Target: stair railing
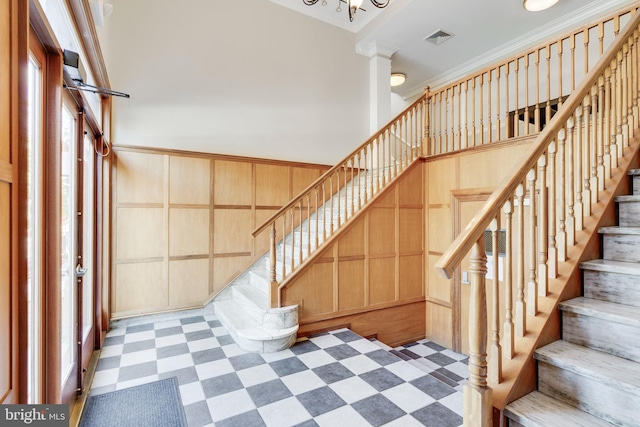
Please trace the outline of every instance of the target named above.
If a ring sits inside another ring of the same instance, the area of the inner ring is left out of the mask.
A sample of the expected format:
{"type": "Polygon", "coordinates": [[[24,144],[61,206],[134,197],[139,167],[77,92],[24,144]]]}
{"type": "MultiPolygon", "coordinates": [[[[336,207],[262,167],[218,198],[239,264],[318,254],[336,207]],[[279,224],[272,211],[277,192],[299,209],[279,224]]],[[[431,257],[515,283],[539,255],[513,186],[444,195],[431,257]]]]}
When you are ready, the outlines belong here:
{"type": "Polygon", "coordinates": [[[538,300],[548,295],[548,280],[557,277],[559,263],[570,259],[577,232],[584,229],[585,219],[591,217],[591,206],[599,202],[606,183],[639,123],[639,71],[640,67],[639,36],[640,13],[632,12],[629,20],[616,39],[577,86],[537,137],[526,154],[498,186],[465,229],[448,248],[437,263],[436,268],[442,276],[450,279],[469,253],[470,297],[469,314],[469,382],[464,391],[464,409],[465,425],[491,426],[493,404],[489,383],[499,384],[503,379],[502,358],[514,358],[514,342],[527,334],[527,318],[538,314],[538,300]],[[492,271],[491,304],[487,313],[485,231],[491,236],[492,271]],[[504,235],[504,269],[500,280],[498,270],[498,237],[504,235]],[[505,286],[504,327],[500,329],[499,285],[501,280],[505,286]],[[512,307],[512,292],[515,292],[515,307],[512,307]],[[488,314],[494,320],[488,325],[488,314]]]}
{"type": "Polygon", "coordinates": [[[631,14],[629,7],[595,23],[589,24],[581,28],[497,63],[432,92],[431,102],[432,106],[428,154],[438,154],[492,143],[514,137],[532,135],[541,131],[587,73],[620,32],[621,25],[630,19],[631,14]]]}
{"type": "Polygon", "coordinates": [[[271,284],[270,297],[272,307],[280,307],[282,303],[280,293],[284,281],[325,242],[370,201],[392,180],[419,158],[423,156],[423,138],[428,134],[429,112],[428,91],[420,98],[341,161],[325,173],[251,233],[255,237],[269,229],[269,280],[271,284]]]}

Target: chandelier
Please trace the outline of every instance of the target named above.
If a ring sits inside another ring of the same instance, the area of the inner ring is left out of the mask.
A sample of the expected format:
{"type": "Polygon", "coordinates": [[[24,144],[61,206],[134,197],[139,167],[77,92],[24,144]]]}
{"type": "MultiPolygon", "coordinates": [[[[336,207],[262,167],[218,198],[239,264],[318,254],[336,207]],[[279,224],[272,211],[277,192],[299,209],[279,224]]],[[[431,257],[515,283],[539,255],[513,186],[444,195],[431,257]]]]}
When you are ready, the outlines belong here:
{"type": "MultiPolygon", "coordinates": [[[[349,16],[349,20],[352,22],[354,18],[355,14],[358,9],[365,11],[366,10],[361,8],[363,0],[338,0],[338,6],[336,9],[337,13],[342,11],[342,3],[346,3],[348,6],[349,16]]],[[[390,0],[383,1],[375,0],[370,0],[373,5],[378,8],[383,8],[388,5],[390,0]]],[[[304,4],[310,6],[314,5],[320,0],[303,0],[304,4]]],[[[327,0],[323,0],[321,4],[325,7],[327,4],[327,0]]]]}

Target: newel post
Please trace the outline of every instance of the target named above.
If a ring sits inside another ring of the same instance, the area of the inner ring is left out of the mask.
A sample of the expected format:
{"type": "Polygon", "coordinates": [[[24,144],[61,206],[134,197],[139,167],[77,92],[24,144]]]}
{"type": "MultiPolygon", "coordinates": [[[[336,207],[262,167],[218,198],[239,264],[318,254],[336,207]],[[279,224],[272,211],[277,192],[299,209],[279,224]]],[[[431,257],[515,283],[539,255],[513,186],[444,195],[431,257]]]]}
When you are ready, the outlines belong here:
{"type": "Polygon", "coordinates": [[[431,151],[430,126],[430,112],[431,100],[430,87],[426,86],[425,91],[424,117],[424,133],[422,143],[422,156],[425,157],[431,154],[430,151],[431,151]]]}
{"type": "Polygon", "coordinates": [[[270,266],[269,273],[270,291],[269,293],[270,305],[272,308],[279,307],[279,285],[276,278],[276,230],[275,221],[271,223],[270,232],[270,266]]]}
{"type": "Polygon", "coordinates": [[[487,270],[486,263],[487,259],[484,249],[484,237],[482,237],[474,244],[470,257],[470,285],[469,330],[469,381],[464,387],[463,393],[464,405],[464,427],[492,427],[492,389],[487,386],[487,325],[486,276],[487,270]]]}

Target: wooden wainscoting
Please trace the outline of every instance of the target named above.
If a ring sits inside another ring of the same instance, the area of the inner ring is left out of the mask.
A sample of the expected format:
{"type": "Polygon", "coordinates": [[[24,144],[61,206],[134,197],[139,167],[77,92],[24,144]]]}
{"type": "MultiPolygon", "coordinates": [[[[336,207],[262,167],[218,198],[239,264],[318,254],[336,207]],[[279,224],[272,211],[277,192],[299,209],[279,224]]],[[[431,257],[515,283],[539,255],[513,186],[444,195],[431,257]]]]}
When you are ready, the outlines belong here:
{"type": "Polygon", "coordinates": [[[356,332],[364,336],[377,335],[380,340],[390,345],[398,345],[424,337],[424,217],[423,165],[420,161],[407,175],[386,190],[382,196],[344,231],[336,240],[329,243],[315,262],[288,283],[282,293],[283,305],[299,304],[300,335],[307,335],[320,330],[347,325],[356,332]]]}
{"type": "Polygon", "coordinates": [[[169,151],[139,149],[119,147],[115,149],[113,173],[113,231],[112,240],[113,256],[111,298],[113,318],[202,306],[211,297],[217,293],[268,249],[268,240],[251,238],[251,231],[327,170],[326,166],[169,151]]]}

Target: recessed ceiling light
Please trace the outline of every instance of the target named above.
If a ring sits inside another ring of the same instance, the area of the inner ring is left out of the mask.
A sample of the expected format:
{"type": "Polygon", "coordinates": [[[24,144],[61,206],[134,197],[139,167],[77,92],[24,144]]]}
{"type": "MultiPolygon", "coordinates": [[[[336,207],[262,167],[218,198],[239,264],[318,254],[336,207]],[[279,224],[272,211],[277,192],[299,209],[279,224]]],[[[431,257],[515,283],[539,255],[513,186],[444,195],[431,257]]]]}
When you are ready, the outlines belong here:
{"type": "Polygon", "coordinates": [[[549,8],[556,4],[560,0],[524,0],[523,7],[528,11],[536,12],[537,11],[541,11],[549,8]]]}
{"type": "Polygon", "coordinates": [[[400,86],[404,83],[406,79],[406,75],[402,73],[392,73],[390,79],[390,83],[392,87],[400,86]]]}

